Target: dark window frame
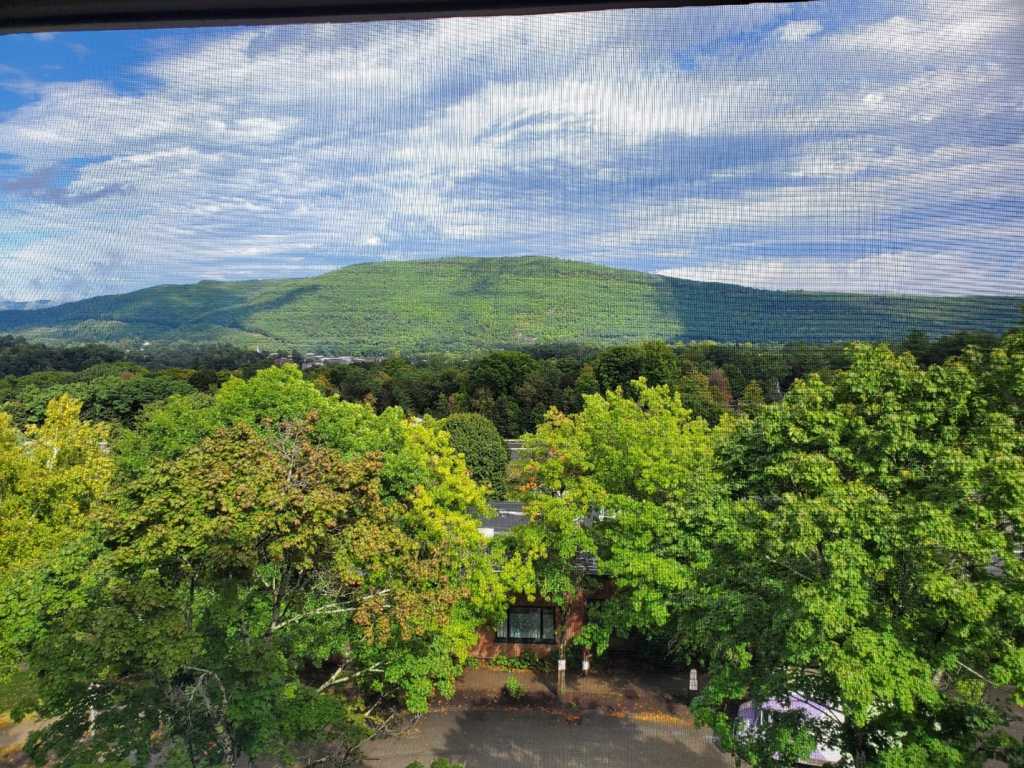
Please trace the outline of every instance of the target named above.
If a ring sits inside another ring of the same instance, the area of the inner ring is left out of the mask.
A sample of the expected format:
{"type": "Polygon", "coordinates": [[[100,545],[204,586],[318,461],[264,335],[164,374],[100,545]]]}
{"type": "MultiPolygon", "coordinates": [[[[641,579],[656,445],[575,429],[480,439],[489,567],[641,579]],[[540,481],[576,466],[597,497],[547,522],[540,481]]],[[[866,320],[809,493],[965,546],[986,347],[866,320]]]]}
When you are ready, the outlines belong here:
{"type": "Polygon", "coordinates": [[[497,642],[513,644],[527,644],[554,645],[556,641],[557,609],[553,606],[539,605],[518,605],[509,607],[506,611],[504,621],[495,629],[495,633],[497,642]],[[515,613],[525,614],[539,612],[540,616],[540,637],[536,639],[519,637],[515,638],[510,636],[510,616],[515,613]],[[551,637],[545,639],[545,629],[549,620],[551,637]]]}
{"type": "Polygon", "coordinates": [[[0,34],[76,30],[182,27],[213,25],[309,23],[320,22],[357,22],[390,19],[411,19],[598,11],[617,8],[743,5],[755,2],[791,2],[795,0],[246,0],[45,0],[6,0],[0,7],[0,34]]]}

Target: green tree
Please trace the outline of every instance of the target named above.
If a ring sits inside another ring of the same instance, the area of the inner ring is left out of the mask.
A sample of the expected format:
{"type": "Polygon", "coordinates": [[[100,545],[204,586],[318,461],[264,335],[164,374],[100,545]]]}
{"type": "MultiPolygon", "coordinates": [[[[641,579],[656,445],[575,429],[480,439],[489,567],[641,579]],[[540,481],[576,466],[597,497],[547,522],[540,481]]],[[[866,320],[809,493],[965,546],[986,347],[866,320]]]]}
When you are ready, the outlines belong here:
{"type": "Polygon", "coordinates": [[[188,383],[197,391],[205,392],[209,391],[221,383],[223,379],[217,371],[206,368],[202,368],[194,371],[187,379],[188,383]]]}
{"type": "Polygon", "coordinates": [[[4,404],[4,408],[20,423],[40,423],[44,417],[48,402],[64,394],[70,394],[82,403],[81,413],[86,418],[130,425],[147,404],[162,400],[172,395],[193,392],[193,388],[181,373],[169,371],[151,373],[138,366],[119,363],[99,365],[78,373],[52,372],[24,377],[4,404]]]}
{"type": "MultiPolygon", "coordinates": [[[[525,462],[515,470],[532,522],[497,541],[508,591],[538,595],[567,609],[591,581],[585,563],[594,562],[597,575],[611,579],[616,587],[609,597],[588,611],[588,624],[578,641],[602,654],[613,634],[654,633],[668,622],[681,595],[696,587],[695,572],[708,558],[704,543],[706,527],[723,488],[714,463],[714,434],[705,421],[696,418],[666,386],[650,387],[642,380],[632,383],[628,397],[621,388],[603,395],[587,395],[583,411],[570,417],[554,411],[525,443],[525,462]]],[[[565,637],[558,638],[564,652],[565,637]]]]}
{"type": "Polygon", "coordinates": [[[762,388],[756,380],[751,380],[744,389],[737,404],[739,412],[749,415],[754,415],[765,403],[765,399],[762,388]]]}
{"type": "Polygon", "coordinates": [[[529,355],[519,352],[496,352],[481,357],[472,364],[468,372],[466,386],[471,405],[471,409],[488,417],[504,437],[515,437],[532,428],[533,422],[531,418],[537,387],[529,385],[541,371],[540,363],[529,355]]]}
{"type": "Polygon", "coordinates": [[[108,491],[114,467],[108,448],[109,427],[80,420],[81,403],[65,395],[50,402],[42,425],[28,425],[24,434],[14,428],[7,413],[0,412],[0,583],[0,681],[15,671],[24,659],[20,649],[38,639],[44,630],[38,612],[60,602],[59,590],[41,588],[37,579],[55,553],[75,544],[96,503],[108,491]]]}
{"type": "Polygon", "coordinates": [[[716,423],[728,409],[728,401],[721,387],[713,385],[709,376],[697,371],[692,371],[681,378],[678,387],[683,404],[696,415],[712,424],[716,423]]]}
{"type": "Polygon", "coordinates": [[[626,387],[630,382],[642,377],[652,385],[674,385],[679,376],[679,363],[673,349],[663,342],[647,342],[641,344],[613,347],[600,353],[593,362],[594,371],[602,390],[612,390],[618,387],[626,387]]]}
{"type": "Polygon", "coordinates": [[[464,456],[469,471],[474,480],[490,489],[491,493],[497,495],[504,493],[506,486],[506,473],[510,454],[507,446],[494,424],[483,415],[470,413],[461,413],[447,417],[440,422],[441,427],[448,433],[453,448],[464,456]]]}
{"type": "Polygon", "coordinates": [[[335,739],[348,749],[365,735],[366,715],[396,705],[421,713],[433,694],[449,695],[476,638],[476,627],[504,603],[498,580],[469,511],[484,504],[481,492],[444,436],[391,410],[377,416],[367,407],[322,396],[293,367],[264,370],[249,381],[228,380],[214,397],[182,396],[145,412],[138,433],[117,453],[121,464],[113,490],[80,521],[78,536],[44,562],[0,617],[4,636],[21,621],[37,629],[17,635],[11,649],[36,677],[40,695],[35,709],[52,722],[32,736],[28,749],[39,758],[52,753],[66,766],[123,760],[168,743],[179,744],[194,765],[235,764],[242,755],[288,757],[296,745],[335,739]]]}
{"type": "Polygon", "coordinates": [[[576,391],[581,398],[583,395],[599,393],[600,389],[600,385],[593,367],[591,364],[587,363],[581,369],[575,384],[576,391]]]}
{"type": "Polygon", "coordinates": [[[997,335],[985,332],[959,332],[932,340],[922,331],[911,331],[899,346],[901,350],[912,353],[921,366],[939,363],[953,356],[962,354],[968,347],[984,350],[990,350],[999,344],[999,339],[997,335]]]}
{"type": "Polygon", "coordinates": [[[885,347],[853,346],[851,367],[827,383],[815,375],[796,383],[777,407],[759,409],[752,421],[740,422],[721,454],[732,497],[708,521],[710,556],[696,588],[683,596],[675,627],[679,645],[698,650],[713,662],[711,682],[698,701],[698,713],[753,765],[791,765],[796,744],[805,757],[815,742],[831,744],[849,755],[854,767],[979,766],[990,757],[1021,761],[1020,744],[996,728],[1006,717],[983,697],[989,686],[1024,684],[1024,564],[1018,554],[1024,522],[1024,435],[1014,403],[1021,400],[1024,364],[1019,337],[987,356],[981,353],[922,370],[910,355],[897,357],[885,347]],[[737,737],[721,707],[727,700],[784,698],[794,692],[842,711],[846,719],[810,721],[792,712],[752,739],[737,737]]]}

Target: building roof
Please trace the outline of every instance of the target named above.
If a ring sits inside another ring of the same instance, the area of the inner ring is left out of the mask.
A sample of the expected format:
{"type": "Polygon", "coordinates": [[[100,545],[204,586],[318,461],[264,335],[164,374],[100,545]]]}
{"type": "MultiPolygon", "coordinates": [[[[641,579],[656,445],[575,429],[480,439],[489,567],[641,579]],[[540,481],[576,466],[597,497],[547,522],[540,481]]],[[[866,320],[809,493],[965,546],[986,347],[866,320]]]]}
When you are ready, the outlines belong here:
{"type": "Polygon", "coordinates": [[[528,522],[528,518],[523,510],[523,503],[513,501],[497,501],[493,500],[489,502],[492,515],[481,522],[478,530],[487,538],[503,533],[528,522]]]}
{"type": "MultiPolygon", "coordinates": [[[[488,502],[494,514],[481,522],[478,531],[488,539],[500,535],[529,522],[529,518],[524,511],[523,503],[512,501],[499,501],[493,500],[488,502]]],[[[581,552],[574,559],[575,565],[587,575],[598,575],[597,558],[590,554],[581,552]]]]}
{"type": "Polygon", "coordinates": [[[524,506],[523,502],[513,501],[490,500],[489,504],[492,510],[498,515],[515,516],[525,517],[524,506]]]}
{"type": "Polygon", "coordinates": [[[505,439],[505,443],[509,451],[511,460],[516,461],[524,457],[524,449],[523,440],[519,439],[505,439]]]}

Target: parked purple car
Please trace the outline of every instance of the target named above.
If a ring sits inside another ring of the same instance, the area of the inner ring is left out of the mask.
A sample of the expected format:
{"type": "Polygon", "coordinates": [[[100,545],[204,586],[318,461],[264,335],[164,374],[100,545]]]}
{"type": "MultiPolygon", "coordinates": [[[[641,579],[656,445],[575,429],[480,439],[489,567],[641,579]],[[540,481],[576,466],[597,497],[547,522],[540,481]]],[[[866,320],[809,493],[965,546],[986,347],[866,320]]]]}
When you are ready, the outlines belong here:
{"type": "MultiPolygon", "coordinates": [[[[755,731],[764,723],[771,712],[790,712],[799,709],[808,719],[819,720],[830,719],[842,724],[844,718],[843,713],[835,709],[808,699],[797,692],[789,695],[788,703],[778,699],[773,699],[760,703],[748,701],[740,705],[737,715],[741,732],[755,731]]],[[[801,764],[809,766],[828,766],[838,763],[842,758],[842,752],[829,746],[818,744],[812,754],[801,764]]]]}

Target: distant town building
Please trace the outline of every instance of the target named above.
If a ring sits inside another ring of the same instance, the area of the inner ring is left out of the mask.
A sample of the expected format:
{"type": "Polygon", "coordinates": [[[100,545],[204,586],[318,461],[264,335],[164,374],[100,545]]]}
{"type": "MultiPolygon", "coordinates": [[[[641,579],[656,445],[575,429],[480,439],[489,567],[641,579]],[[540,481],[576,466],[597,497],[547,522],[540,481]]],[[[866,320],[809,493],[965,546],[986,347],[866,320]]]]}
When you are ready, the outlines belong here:
{"type": "Polygon", "coordinates": [[[516,461],[523,458],[524,451],[523,440],[519,439],[506,439],[505,442],[510,454],[510,461],[516,461]]]}
{"type": "Polygon", "coordinates": [[[384,357],[380,356],[371,357],[349,356],[337,356],[305,355],[300,367],[304,370],[331,365],[347,365],[359,363],[374,363],[383,362],[384,357]]]}

